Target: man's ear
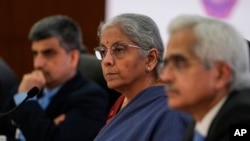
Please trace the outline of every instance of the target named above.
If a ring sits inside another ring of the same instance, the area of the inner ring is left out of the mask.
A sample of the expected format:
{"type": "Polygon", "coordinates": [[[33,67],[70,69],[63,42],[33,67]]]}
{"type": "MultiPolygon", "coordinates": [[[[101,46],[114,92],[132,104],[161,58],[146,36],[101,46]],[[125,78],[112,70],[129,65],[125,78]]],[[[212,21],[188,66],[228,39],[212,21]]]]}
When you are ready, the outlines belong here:
{"type": "Polygon", "coordinates": [[[228,83],[229,85],[230,79],[231,79],[233,74],[231,73],[233,73],[232,70],[229,65],[223,62],[218,62],[220,63],[216,63],[215,66],[217,70],[216,83],[216,88],[220,89],[224,87],[227,87],[228,83]]]}
{"type": "Polygon", "coordinates": [[[158,54],[159,56],[157,49],[153,48],[151,49],[150,50],[147,57],[146,64],[146,71],[152,71],[155,67],[158,61],[158,54]]]}
{"type": "Polygon", "coordinates": [[[79,60],[80,56],[80,52],[78,50],[74,50],[70,52],[71,57],[70,55],[71,59],[71,65],[76,68],[78,65],[79,60]]]}

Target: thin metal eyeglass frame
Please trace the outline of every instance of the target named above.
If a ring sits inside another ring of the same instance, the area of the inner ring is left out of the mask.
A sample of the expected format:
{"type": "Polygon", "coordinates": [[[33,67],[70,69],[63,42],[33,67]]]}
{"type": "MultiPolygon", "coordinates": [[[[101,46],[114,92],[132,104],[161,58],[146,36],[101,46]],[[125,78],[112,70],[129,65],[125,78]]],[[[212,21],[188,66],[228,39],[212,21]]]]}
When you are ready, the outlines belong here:
{"type": "MultiPolygon", "coordinates": [[[[97,48],[94,48],[96,57],[98,58],[96,59],[103,60],[103,57],[102,59],[101,54],[99,50],[95,50],[99,47],[95,47],[97,48]]],[[[125,45],[127,47],[131,47],[140,49],[144,49],[140,47],[135,45],[127,44],[122,44],[125,45]]],[[[111,48],[112,47],[108,48],[107,49],[107,50],[111,48]]],[[[106,56],[106,55],[105,54],[105,56],[106,56]]]]}

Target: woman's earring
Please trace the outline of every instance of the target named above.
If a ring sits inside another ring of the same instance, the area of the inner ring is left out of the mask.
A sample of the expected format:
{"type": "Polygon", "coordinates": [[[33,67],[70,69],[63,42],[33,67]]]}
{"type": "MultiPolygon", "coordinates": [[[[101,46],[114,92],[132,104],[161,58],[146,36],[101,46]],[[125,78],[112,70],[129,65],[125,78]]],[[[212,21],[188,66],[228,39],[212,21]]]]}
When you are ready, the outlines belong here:
{"type": "Polygon", "coordinates": [[[150,67],[147,67],[146,70],[149,71],[150,71],[150,67]]]}

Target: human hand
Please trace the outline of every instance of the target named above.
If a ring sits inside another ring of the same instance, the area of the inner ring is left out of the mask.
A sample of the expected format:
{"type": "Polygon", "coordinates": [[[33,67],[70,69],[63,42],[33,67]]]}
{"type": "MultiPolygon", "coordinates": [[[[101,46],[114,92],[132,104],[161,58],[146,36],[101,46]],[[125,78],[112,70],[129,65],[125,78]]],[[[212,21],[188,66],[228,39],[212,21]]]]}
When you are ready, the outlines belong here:
{"type": "Polygon", "coordinates": [[[57,125],[58,125],[64,121],[65,121],[66,117],[66,115],[64,114],[62,114],[60,115],[54,119],[54,123],[57,125]]]}
{"type": "Polygon", "coordinates": [[[43,72],[39,70],[35,70],[30,73],[24,75],[20,84],[18,90],[19,93],[23,92],[27,92],[28,91],[35,86],[39,88],[40,89],[41,89],[45,86],[46,82],[46,80],[43,73],[41,73],[43,72]]]}

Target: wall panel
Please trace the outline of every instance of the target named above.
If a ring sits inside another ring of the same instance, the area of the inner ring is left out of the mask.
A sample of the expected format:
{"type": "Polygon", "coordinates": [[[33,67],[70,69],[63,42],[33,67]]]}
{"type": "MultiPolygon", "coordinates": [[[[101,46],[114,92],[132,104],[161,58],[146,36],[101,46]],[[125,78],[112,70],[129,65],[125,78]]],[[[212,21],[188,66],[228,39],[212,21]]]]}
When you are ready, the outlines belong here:
{"type": "Polygon", "coordinates": [[[84,44],[87,46],[90,53],[93,53],[93,48],[98,45],[97,36],[96,37],[97,28],[99,24],[104,18],[104,14],[105,0],[93,0],[89,1],[79,0],[36,0],[0,0],[0,55],[10,66],[16,73],[20,79],[24,73],[30,72],[32,69],[32,55],[30,49],[30,43],[27,38],[30,27],[38,20],[46,16],[57,14],[61,14],[70,16],[78,22],[81,28],[83,35],[84,44]]]}

